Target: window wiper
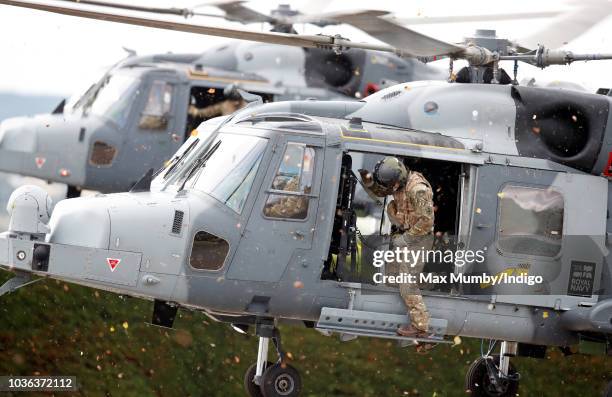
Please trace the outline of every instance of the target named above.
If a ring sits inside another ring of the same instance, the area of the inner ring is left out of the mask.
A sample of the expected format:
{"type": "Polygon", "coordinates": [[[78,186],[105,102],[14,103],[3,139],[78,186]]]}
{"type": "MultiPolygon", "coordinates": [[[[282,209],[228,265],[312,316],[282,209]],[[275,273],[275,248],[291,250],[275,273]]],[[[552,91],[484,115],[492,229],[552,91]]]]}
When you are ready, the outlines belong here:
{"type": "Polygon", "coordinates": [[[250,168],[245,174],[240,183],[236,185],[234,189],[224,202],[224,204],[227,204],[241,187],[251,174],[252,171],[257,168],[259,163],[261,159],[261,154],[253,163],[250,168]]]}
{"type": "Polygon", "coordinates": [[[75,110],[82,106],[91,93],[94,88],[96,87],[97,83],[97,82],[91,85],[90,85],[88,89],[80,96],[72,106],[72,110],[75,110]]]}
{"type": "MultiPolygon", "coordinates": [[[[180,163],[191,151],[197,144],[199,141],[199,137],[192,142],[192,143],[183,153],[181,156],[176,156],[171,160],[171,164],[163,178],[165,180],[167,180],[174,170],[180,163]]],[[[163,171],[164,167],[162,167],[153,175],[156,176],[163,171]]]]}
{"type": "Polygon", "coordinates": [[[205,165],[208,160],[214,153],[217,150],[221,143],[220,139],[216,144],[207,151],[204,155],[194,162],[194,164],[188,172],[182,182],[178,190],[179,192],[183,190],[185,185],[190,178],[195,174],[195,172],[205,167],[205,165]]]}
{"type": "Polygon", "coordinates": [[[89,97],[85,98],[85,100],[82,106],[83,112],[85,115],[89,111],[93,104],[96,100],[100,92],[108,83],[110,79],[110,75],[106,74],[94,87],[89,97]]]}

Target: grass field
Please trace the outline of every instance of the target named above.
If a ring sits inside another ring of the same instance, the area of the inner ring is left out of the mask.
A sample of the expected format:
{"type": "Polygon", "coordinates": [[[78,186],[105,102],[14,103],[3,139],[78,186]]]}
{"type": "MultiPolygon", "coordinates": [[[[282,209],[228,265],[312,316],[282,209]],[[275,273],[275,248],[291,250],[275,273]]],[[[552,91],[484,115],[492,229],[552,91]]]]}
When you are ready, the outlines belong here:
{"type": "MultiPolygon", "coordinates": [[[[1,298],[0,309],[0,375],[75,375],[78,379],[81,396],[243,396],[242,379],[244,371],[255,359],[258,339],[237,334],[226,325],[211,322],[204,314],[181,311],[173,331],[147,325],[152,309],[151,302],[121,296],[52,280],[45,280],[1,298]]],[[[290,352],[292,363],[302,372],[305,396],[464,396],[463,378],[468,365],[478,354],[480,341],[466,340],[455,346],[440,346],[427,356],[416,355],[411,348],[399,349],[395,343],[383,340],[364,339],[343,343],[332,337],[325,337],[312,330],[284,327],[282,331],[286,350],[290,352]]],[[[565,358],[557,350],[551,350],[546,360],[520,358],[513,361],[523,374],[520,396],[600,396],[606,379],[612,376],[612,359],[599,356],[575,355],[565,358]]],[[[1,272],[0,279],[7,280],[9,273],[1,272]]]]}

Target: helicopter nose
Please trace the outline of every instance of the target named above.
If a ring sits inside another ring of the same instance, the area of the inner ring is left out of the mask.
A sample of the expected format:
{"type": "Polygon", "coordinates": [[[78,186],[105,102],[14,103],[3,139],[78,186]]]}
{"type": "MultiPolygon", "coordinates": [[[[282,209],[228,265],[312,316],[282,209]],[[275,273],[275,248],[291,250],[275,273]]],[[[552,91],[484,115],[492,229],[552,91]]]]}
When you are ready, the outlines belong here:
{"type": "Polygon", "coordinates": [[[49,222],[50,231],[48,241],[52,243],[71,245],[75,245],[85,247],[103,249],[109,249],[110,228],[109,203],[105,196],[100,197],[91,197],[70,199],[62,200],[55,206],[49,222]]]}
{"type": "Polygon", "coordinates": [[[187,227],[189,216],[189,210],[185,203],[173,201],[173,195],[159,194],[142,192],[140,193],[122,193],[113,195],[113,204],[108,208],[111,221],[111,232],[109,242],[109,249],[142,253],[143,270],[158,274],[176,274],[179,270],[184,257],[184,231],[187,227]]]}
{"type": "Polygon", "coordinates": [[[36,142],[36,136],[33,123],[28,122],[28,118],[22,117],[16,117],[14,118],[10,118],[0,122],[0,149],[19,152],[32,152],[35,150],[36,142]]]}

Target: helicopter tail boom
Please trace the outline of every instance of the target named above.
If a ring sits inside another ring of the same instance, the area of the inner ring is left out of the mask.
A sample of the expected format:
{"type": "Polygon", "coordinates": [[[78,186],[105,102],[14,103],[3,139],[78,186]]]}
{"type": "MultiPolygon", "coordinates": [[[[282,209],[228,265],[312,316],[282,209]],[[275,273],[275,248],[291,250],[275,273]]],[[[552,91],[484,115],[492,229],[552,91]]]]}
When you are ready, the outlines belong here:
{"type": "Polygon", "coordinates": [[[569,330],[580,332],[591,332],[612,334],[612,299],[605,299],[593,306],[588,308],[581,307],[564,313],[561,318],[562,325],[569,330]]]}

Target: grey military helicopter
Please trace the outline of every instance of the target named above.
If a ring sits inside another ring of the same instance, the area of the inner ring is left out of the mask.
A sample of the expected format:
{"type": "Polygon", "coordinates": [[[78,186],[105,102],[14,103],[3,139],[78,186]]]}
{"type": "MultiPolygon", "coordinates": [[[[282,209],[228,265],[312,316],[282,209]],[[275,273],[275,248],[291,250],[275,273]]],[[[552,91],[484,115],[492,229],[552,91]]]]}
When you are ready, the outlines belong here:
{"type": "MultiPolygon", "coordinates": [[[[231,42],[197,54],[164,54],[137,56],[132,50],[129,57],[117,63],[87,90],[72,101],[60,103],[51,114],[5,120],[0,126],[0,170],[68,185],[67,197],[77,197],[84,188],[108,193],[129,190],[150,167],[157,168],[175,152],[197,126],[209,117],[190,110],[213,108],[231,95],[230,85],[261,96],[267,101],[307,99],[359,99],[393,83],[420,80],[445,79],[444,73],[415,59],[356,48],[338,53],[316,48],[279,47],[268,43],[259,44],[231,42]],[[69,147],[71,156],[64,155],[69,147]]],[[[342,23],[353,23],[343,14],[316,15],[304,14],[283,5],[266,15],[245,7],[241,1],[223,1],[209,4],[223,10],[225,19],[243,23],[269,23],[274,32],[295,33],[293,26],[298,23],[307,23],[322,27],[342,23]]],[[[79,4],[167,15],[220,17],[215,14],[204,13],[190,9],[147,7],[91,0],[82,0],[79,4]]],[[[480,16],[493,19],[548,17],[556,16],[556,12],[480,16]]],[[[376,27],[364,26],[365,30],[376,37],[388,39],[389,32],[382,32],[376,27]]],[[[387,13],[379,11],[363,11],[369,18],[387,13]]],[[[607,14],[600,12],[595,16],[588,15],[590,21],[607,14]]],[[[467,19],[447,17],[445,21],[467,19]]],[[[419,23],[413,19],[404,22],[419,23]]]]}
{"type": "MultiPolygon", "coordinates": [[[[149,56],[132,55],[116,64],[76,100],[66,106],[65,100],[51,114],[5,120],[0,126],[0,170],[68,185],[67,197],[77,197],[84,188],[108,193],[128,190],[150,168],[157,168],[175,152],[199,124],[207,119],[206,115],[190,112],[191,108],[206,109],[228,99],[223,90],[232,85],[263,97],[266,102],[270,101],[311,98],[332,99],[360,98],[396,82],[444,78],[440,71],[415,59],[357,49],[341,54],[315,48],[280,47],[276,45],[233,42],[224,44],[198,54],[161,54],[149,56]],[[64,155],[68,147],[71,155],[64,155]]],[[[239,2],[225,2],[217,5],[226,12],[226,18],[249,23],[264,21],[271,23],[275,31],[291,31],[298,15],[291,9],[281,7],[270,16],[251,12],[239,2]]],[[[183,14],[186,10],[143,8],[149,12],[183,14]]],[[[134,8],[126,5],[83,1],[78,3],[134,8]]],[[[313,22],[318,25],[337,24],[334,20],[313,22]]]]}
{"type": "MultiPolygon", "coordinates": [[[[498,66],[501,59],[544,66],[581,60],[612,59],[612,54],[581,54],[544,48],[520,49],[486,31],[464,43],[451,44],[403,28],[402,46],[355,43],[336,37],[260,33],[129,18],[108,13],[29,2],[0,0],[0,4],[10,4],[79,16],[295,45],[342,50],[348,46],[427,57],[440,56],[469,61],[469,65],[448,80],[400,83],[360,100],[268,102],[241,91],[249,105],[229,116],[210,119],[199,126],[164,167],[141,178],[129,192],[63,200],[52,212],[49,196],[40,188],[25,185],[14,192],[7,207],[11,217],[8,231],[0,235],[0,264],[16,275],[0,288],[0,295],[48,277],[154,301],[153,324],[172,327],[178,308],[199,311],[244,333],[252,331],[259,337],[258,359],[245,373],[245,389],[250,396],[298,396],[303,385],[298,371],[288,363],[277,326],[283,323],[315,329],[325,335],[338,334],[343,341],[361,336],[394,339],[401,344],[450,343],[455,335],[493,341],[466,373],[466,387],[474,396],[515,396],[520,376],[510,361],[513,356],[544,357],[548,347],[558,347],[569,354],[574,346],[598,347],[604,355],[612,352],[612,269],[610,265],[612,146],[611,97],[560,89],[521,86],[498,66]],[[422,171],[434,187],[438,208],[435,230],[442,237],[437,244],[453,255],[451,261],[428,259],[426,272],[455,281],[437,284],[422,294],[432,317],[429,337],[417,339],[398,336],[395,329],[409,320],[397,289],[377,281],[377,254],[388,247],[390,223],[382,211],[373,228],[365,224],[372,217],[356,209],[353,199],[361,186],[354,167],[365,158],[377,160],[389,155],[399,157],[412,169],[422,171]],[[278,359],[268,363],[269,341],[273,342],[278,359]],[[466,253],[481,252],[482,262],[466,253]]],[[[379,22],[363,17],[362,24],[379,22]]]]}

